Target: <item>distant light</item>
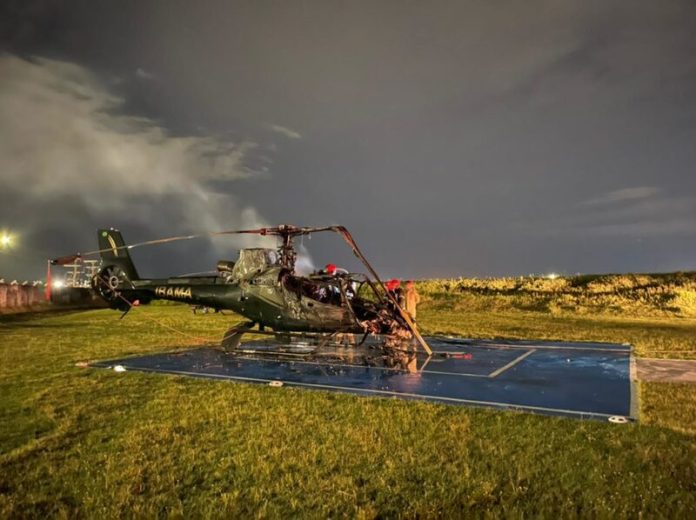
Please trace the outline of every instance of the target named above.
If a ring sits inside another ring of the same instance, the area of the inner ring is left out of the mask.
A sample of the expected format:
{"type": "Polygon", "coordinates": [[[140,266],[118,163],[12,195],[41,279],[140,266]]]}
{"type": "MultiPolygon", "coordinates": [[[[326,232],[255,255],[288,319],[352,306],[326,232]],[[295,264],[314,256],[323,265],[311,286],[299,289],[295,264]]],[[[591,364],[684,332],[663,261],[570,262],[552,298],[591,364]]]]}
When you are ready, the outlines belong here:
{"type": "Polygon", "coordinates": [[[13,236],[5,232],[3,232],[0,236],[0,247],[4,248],[8,248],[12,245],[13,241],[13,236]]]}
{"type": "Polygon", "coordinates": [[[559,276],[559,274],[555,273],[549,273],[546,277],[549,279],[554,280],[558,278],[559,276]]]}
{"type": "Polygon", "coordinates": [[[56,280],[52,282],[52,287],[58,289],[62,288],[65,285],[63,281],[61,280],[56,280]]]}

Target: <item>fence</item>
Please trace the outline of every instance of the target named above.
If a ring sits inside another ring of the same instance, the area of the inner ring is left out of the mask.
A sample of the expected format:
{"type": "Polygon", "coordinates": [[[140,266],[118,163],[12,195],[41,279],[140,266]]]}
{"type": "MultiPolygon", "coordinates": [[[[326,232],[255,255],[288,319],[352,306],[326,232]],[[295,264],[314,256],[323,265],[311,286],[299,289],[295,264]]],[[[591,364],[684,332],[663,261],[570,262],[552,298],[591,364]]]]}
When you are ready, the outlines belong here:
{"type": "Polygon", "coordinates": [[[0,310],[18,310],[42,305],[47,303],[44,293],[44,287],[41,285],[36,285],[25,282],[21,284],[17,283],[5,284],[7,283],[0,283],[0,310]]]}
{"type": "Polygon", "coordinates": [[[14,313],[42,309],[49,307],[77,309],[82,308],[97,308],[106,306],[103,300],[96,295],[90,288],[78,287],[54,287],[51,292],[51,300],[47,300],[45,296],[45,286],[41,283],[32,283],[28,282],[20,283],[15,282],[8,284],[0,281],[0,312],[14,313]]]}

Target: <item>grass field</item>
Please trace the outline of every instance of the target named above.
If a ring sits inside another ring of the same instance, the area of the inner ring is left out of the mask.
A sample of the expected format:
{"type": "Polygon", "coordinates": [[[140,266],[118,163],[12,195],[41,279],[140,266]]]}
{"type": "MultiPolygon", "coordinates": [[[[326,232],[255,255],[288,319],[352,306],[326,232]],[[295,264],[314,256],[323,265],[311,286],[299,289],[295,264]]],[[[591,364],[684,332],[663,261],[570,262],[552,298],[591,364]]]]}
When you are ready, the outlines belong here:
{"type": "MultiPolygon", "coordinates": [[[[641,424],[624,425],[413,402],[138,373],[122,373],[74,367],[76,362],[157,351],[219,337],[235,317],[215,315],[193,316],[186,306],[139,307],[121,322],[114,311],[101,310],[64,314],[4,317],[0,322],[0,517],[80,516],[85,517],[160,516],[215,517],[248,516],[356,517],[399,516],[637,516],[687,518],[696,515],[696,385],[640,384],[641,424]]],[[[496,303],[497,312],[490,312],[491,303],[471,304],[472,297],[422,289],[426,298],[418,318],[424,332],[448,332],[466,336],[603,340],[635,343],[639,355],[695,358],[696,319],[665,313],[642,317],[612,313],[549,312],[496,303]]]]}

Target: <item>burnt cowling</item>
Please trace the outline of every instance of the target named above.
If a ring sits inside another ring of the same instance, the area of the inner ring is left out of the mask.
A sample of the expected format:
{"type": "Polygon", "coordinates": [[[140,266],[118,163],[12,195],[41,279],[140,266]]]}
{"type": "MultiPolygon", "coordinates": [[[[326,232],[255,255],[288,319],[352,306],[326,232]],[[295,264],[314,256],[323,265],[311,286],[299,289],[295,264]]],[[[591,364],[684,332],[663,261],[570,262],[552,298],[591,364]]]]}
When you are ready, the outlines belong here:
{"type": "Polygon", "coordinates": [[[234,261],[225,260],[221,260],[217,262],[217,271],[223,273],[231,273],[235,265],[234,261]]]}

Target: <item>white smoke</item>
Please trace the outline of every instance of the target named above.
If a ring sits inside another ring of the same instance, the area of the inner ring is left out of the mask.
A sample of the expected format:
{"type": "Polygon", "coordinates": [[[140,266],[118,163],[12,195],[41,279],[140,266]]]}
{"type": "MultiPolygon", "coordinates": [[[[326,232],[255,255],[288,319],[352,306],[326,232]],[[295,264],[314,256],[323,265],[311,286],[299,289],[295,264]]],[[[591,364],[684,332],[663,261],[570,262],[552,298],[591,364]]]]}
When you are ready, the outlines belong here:
{"type": "Polygon", "coordinates": [[[150,119],[123,114],[124,99],[114,94],[89,70],[73,63],[39,58],[28,60],[6,53],[0,55],[0,204],[3,219],[14,218],[21,214],[24,231],[33,231],[49,223],[74,230],[86,226],[93,228],[105,225],[123,226],[133,222],[156,235],[161,232],[229,229],[239,227],[256,227],[264,223],[253,206],[240,204],[231,194],[217,192],[209,187],[210,181],[226,181],[247,178],[255,173],[247,164],[249,155],[258,144],[251,141],[231,142],[212,136],[175,136],[150,119]]]}

